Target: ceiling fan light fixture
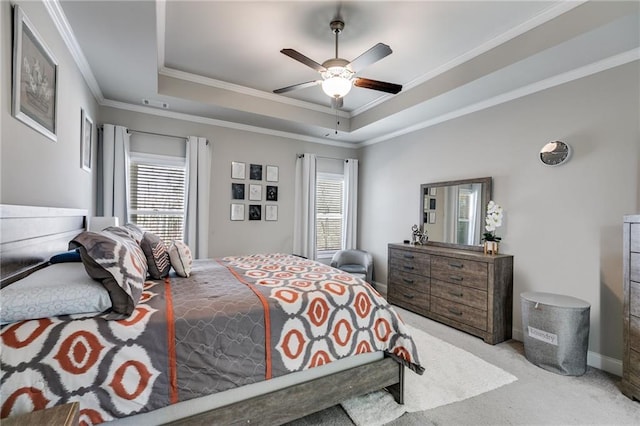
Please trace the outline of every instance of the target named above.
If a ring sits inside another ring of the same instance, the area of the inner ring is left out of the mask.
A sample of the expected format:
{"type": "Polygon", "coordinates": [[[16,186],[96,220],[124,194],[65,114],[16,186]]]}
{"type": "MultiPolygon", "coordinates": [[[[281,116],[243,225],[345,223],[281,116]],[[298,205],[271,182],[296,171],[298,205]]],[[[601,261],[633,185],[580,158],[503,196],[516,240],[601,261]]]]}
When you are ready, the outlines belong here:
{"type": "Polygon", "coordinates": [[[352,87],[352,77],[354,73],[345,67],[331,67],[321,74],[323,78],[322,87],[323,91],[329,96],[335,98],[339,98],[348,94],[352,87]]]}
{"type": "Polygon", "coordinates": [[[351,91],[352,84],[351,80],[345,79],[341,77],[330,77],[322,82],[322,89],[328,96],[338,98],[343,97],[351,91]]]}

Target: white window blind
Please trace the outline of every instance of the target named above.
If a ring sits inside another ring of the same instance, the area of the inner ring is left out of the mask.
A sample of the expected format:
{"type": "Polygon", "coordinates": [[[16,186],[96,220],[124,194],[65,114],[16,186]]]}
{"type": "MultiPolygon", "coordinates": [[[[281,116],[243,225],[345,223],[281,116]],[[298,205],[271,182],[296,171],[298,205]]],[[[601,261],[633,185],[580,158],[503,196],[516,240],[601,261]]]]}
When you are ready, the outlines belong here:
{"type": "Polygon", "coordinates": [[[341,249],[343,212],[343,191],[344,179],[343,175],[326,173],[318,173],[316,181],[316,246],[319,255],[331,253],[341,249]]]}
{"type": "Polygon", "coordinates": [[[132,153],[130,160],[130,207],[131,221],[146,230],[154,233],[164,240],[167,244],[174,240],[182,240],[183,236],[185,209],[185,182],[186,172],[185,159],[178,157],[169,157],[137,153],[132,153]]]}

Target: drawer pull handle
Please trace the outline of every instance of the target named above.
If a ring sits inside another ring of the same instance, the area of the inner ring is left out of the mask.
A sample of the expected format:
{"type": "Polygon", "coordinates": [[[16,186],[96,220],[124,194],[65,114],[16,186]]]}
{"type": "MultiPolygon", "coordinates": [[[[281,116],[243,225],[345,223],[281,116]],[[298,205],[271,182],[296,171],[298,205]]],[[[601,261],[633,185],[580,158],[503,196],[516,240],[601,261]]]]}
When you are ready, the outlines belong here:
{"type": "Polygon", "coordinates": [[[456,268],[463,268],[463,264],[461,263],[455,263],[451,262],[450,261],[449,266],[456,268]]]}
{"type": "Polygon", "coordinates": [[[410,284],[414,284],[414,280],[403,278],[403,281],[406,283],[410,284]]]}
{"type": "Polygon", "coordinates": [[[408,294],[403,294],[404,297],[408,299],[413,299],[414,297],[414,295],[408,294]]]}
{"type": "Polygon", "coordinates": [[[452,314],[459,316],[462,316],[463,314],[463,313],[457,310],[450,308],[447,310],[452,314]]]}
{"type": "Polygon", "coordinates": [[[460,292],[449,291],[449,294],[453,296],[460,297],[462,297],[464,293],[460,292]]]}
{"type": "Polygon", "coordinates": [[[460,281],[463,281],[463,277],[459,276],[450,276],[450,280],[462,282],[460,281]]]}
{"type": "Polygon", "coordinates": [[[410,254],[404,254],[404,258],[411,259],[415,258],[414,257],[414,255],[410,254]]]}
{"type": "Polygon", "coordinates": [[[413,266],[406,265],[405,264],[404,269],[410,270],[413,270],[414,268],[413,266]]]}

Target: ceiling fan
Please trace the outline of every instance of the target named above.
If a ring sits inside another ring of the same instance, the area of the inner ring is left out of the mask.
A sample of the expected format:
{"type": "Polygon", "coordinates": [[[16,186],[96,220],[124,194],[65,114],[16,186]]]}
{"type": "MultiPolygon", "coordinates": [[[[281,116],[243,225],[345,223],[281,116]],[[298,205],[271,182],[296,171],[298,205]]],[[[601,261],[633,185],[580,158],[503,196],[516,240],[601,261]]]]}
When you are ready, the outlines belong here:
{"type": "Polygon", "coordinates": [[[337,108],[342,107],[344,96],[350,91],[353,86],[395,94],[399,93],[402,89],[402,85],[374,80],[354,76],[363,68],[376,62],[392,53],[391,47],[380,42],[350,62],[338,57],[338,37],[345,25],[342,20],[337,19],[330,22],[330,27],[335,36],[335,58],[329,59],[320,64],[293,49],[281,49],[282,53],[319,72],[322,79],[301,83],[274,90],[278,94],[321,84],[324,92],[332,98],[332,107],[337,108]]]}

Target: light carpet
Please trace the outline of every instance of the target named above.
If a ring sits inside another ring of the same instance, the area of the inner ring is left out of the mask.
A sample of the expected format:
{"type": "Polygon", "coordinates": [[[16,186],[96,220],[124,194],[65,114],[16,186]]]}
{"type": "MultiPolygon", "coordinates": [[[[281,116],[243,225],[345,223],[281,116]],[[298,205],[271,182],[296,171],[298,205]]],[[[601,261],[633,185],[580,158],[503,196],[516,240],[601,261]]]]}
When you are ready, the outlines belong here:
{"type": "Polygon", "coordinates": [[[516,377],[470,353],[413,327],[409,326],[411,334],[417,346],[422,366],[425,368],[425,373],[421,376],[405,368],[404,405],[397,404],[389,393],[382,390],[345,401],[341,404],[356,425],[368,426],[383,425],[399,417],[406,412],[422,411],[463,400],[493,390],[517,380],[516,377]]]}

